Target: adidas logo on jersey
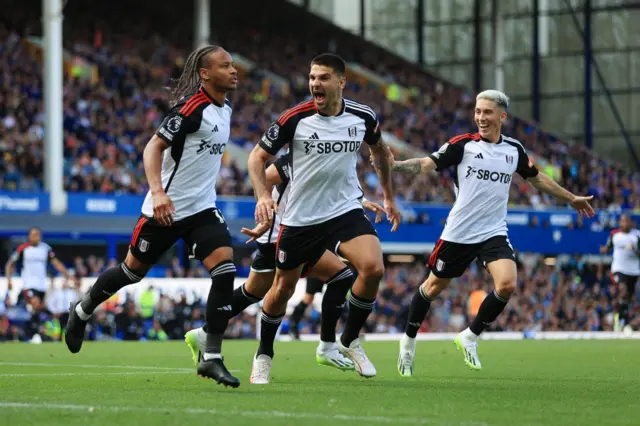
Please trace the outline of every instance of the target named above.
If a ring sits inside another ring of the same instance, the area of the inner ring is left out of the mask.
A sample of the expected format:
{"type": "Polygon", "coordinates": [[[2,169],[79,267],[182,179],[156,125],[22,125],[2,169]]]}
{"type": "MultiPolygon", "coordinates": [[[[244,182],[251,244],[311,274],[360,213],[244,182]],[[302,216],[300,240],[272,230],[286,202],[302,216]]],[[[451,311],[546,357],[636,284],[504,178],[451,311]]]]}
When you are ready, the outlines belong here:
{"type": "Polygon", "coordinates": [[[318,140],[319,138],[318,134],[314,132],[309,138],[309,139],[314,140],[318,140]]]}
{"type": "Polygon", "coordinates": [[[219,126],[215,125],[212,131],[214,132],[218,132],[219,130],[218,131],[218,127],[219,126]]]}
{"type": "Polygon", "coordinates": [[[478,154],[473,158],[483,159],[483,157],[482,153],[480,153],[478,154]]]}

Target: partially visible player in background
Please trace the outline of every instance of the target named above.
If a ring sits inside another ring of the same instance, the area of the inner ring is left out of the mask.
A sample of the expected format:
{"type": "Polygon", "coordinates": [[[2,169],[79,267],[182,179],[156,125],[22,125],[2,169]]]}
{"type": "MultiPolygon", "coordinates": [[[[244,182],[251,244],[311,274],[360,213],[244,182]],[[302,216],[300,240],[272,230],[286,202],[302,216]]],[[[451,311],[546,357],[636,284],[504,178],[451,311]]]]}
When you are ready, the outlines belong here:
{"type": "Polygon", "coordinates": [[[236,89],[238,78],[231,56],[219,46],[204,46],[191,53],[186,61],[184,69],[172,93],[172,108],[155,134],[146,145],[144,152],[144,169],[150,189],[143,203],[141,215],[134,229],[128,253],[123,263],[102,273],[87,294],[71,306],[65,341],[70,351],[76,354],[81,348],[87,322],[96,308],[123,287],[141,281],[151,267],[178,239],[183,239],[209,272],[212,281],[207,301],[206,316],[208,327],[205,352],[196,373],[226,386],[238,387],[240,383],[225,367],[221,353],[222,340],[229,321],[236,269],[233,261],[232,239],[221,212],[216,207],[216,182],[225,148],[230,136],[232,108],[225,94],[236,89]]]}
{"type": "Polygon", "coordinates": [[[294,339],[299,340],[300,336],[299,329],[299,324],[308,306],[313,303],[314,297],[316,293],[322,293],[324,282],[312,277],[307,277],[306,286],[306,290],[301,300],[295,308],[289,318],[290,323],[289,327],[290,333],[294,339]]]}
{"type": "Polygon", "coordinates": [[[613,249],[613,258],[611,266],[611,270],[612,280],[617,284],[619,293],[618,306],[618,311],[615,316],[614,325],[614,330],[617,331],[624,329],[630,330],[630,324],[632,320],[633,308],[636,284],[640,276],[640,231],[633,229],[633,225],[629,215],[624,214],[620,217],[619,228],[612,231],[607,241],[606,245],[601,247],[601,253],[605,254],[613,249]]]}
{"type": "Polygon", "coordinates": [[[55,254],[50,246],[42,241],[42,234],[40,229],[36,227],[31,227],[27,236],[29,241],[19,246],[6,263],[5,268],[5,276],[7,277],[8,291],[12,290],[13,286],[12,278],[13,270],[13,266],[17,263],[22,263],[21,277],[22,279],[22,290],[18,298],[18,304],[28,304],[31,297],[38,296],[41,301],[45,301],[47,290],[47,267],[50,264],[61,274],[68,280],[70,276],[64,265],[56,258],[55,254]]]}

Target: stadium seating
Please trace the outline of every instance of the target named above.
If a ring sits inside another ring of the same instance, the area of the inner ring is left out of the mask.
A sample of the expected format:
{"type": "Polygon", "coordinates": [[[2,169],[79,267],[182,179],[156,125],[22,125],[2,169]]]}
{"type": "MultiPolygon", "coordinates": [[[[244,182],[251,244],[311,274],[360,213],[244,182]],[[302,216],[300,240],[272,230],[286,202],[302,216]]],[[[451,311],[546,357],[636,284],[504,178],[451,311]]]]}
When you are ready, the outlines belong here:
{"type": "MultiPolygon", "coordinates": [[[[65,86],[65,188],[70,191],[113,193],[144,193],[146,189],[141,157],[144,145],[161,120],[167,106],[166,73],[177,69],[187,52],[173,47],[159,38],[132,49],[132,34],[114,34],[111,39],[123,38],[129,42],[124,45],[101,43],[97,33],[93,32],[93,46],[79,38],[69,47],[72,52],[96,65],[98,77],[96,84],[79,78],[67,78],[65,86]]],[[[403,66],[398,59],[389,54],[381,56],[358,49],[347,40],[341,40],[338,52],[385,76],[389,76],[415,94],[405,102],[391,102],[379,88],[357,82],[350,83],[345,95],[372,106],[379,114],[383,129],[423,151],[433,151],[451,136],[473,130],[472,112],[473,96],[460,89],[403,66]]],[[[266,69],[289,82],[291,90],[284,94],[268,84],[260,71],[245,75],[240,88],[231,98],[234,104],[233,141],[249,150],[267,125],[280,112],[306,97],[306,75],[309,59],[322,48],[311,30],[305,43],[301,43],[285,27],[267,37],[259,29],[241,30],[221,36],[221,44],[258,64],[258,69],[266,69]]],[[[7,190],[38,190],[42,188],[42,120],[41,65],[29,54],[25,40],[4,28],[2,38],[3,86],[9,88],[0,102],[4,138],[0,166],[0,188],[7,190]],[[12,156],[14,145],[30,147],[12,156]]],[[[595,207],[626,208],[640,209],[640,178],[601,159],[577,144],[567,144],[524,121],[512,118],[504,131],[521,140],[543,170],[575,192],[596,195],[595,207]]],[[[399,197],[408,201],[452,202],[454,197],[450,172],[438,176],[426,176],[417,179],[395,176],[399,197]]],[[[222,194],[251,195],[243,165],[226,164],[219,186],[222,194]]],[[[554,200],[541,195],[517,178],[511,196],[511,203],[541,207],[555,204],[554,200]]],[[[376,178],[369,166],[363,149],[361,166],[359,170],[367,195],[376,198],[376,178]]],[[[87,38],[88,29],[75,28],[75,32],[87,38]]]]}
{"type": "MultiPolygon", "coordinates": [[[[70,4],[65,19],[72,23],[65,34],[66,49],[96,73],[65,78],[64,122],[65,188],[72,192],[143,194],[147,190],[142,164],[142,150],[167,110],[167,76],[176,74],[189,49],[190,16],[150,17],[140,24],[137,13],[121,13],[122,2],[104,2],[91,12],[101,16],[100,25],[84,26],[82,5],[70,4]],[[179,37],[175,44],[168,41],[175,36],[179,37]]],[[[256,69],[244,74],[239,90],[230,97],[234,106],[232,140],[239,148],[250,150],[271,121],[283,110],[305,98],[307,89],[306,75],[310,57],[331,47],[323,43],[326,24],[309,23],[308,32],[274,24],[269,33],[257,23],[248,21],[245,27],[231,29],[218,36],[220,44],[257,64],[256,69]],[[265,69],[288,82],[291,90],[283,92],[265,77],[265,69]]],[[[333,45],[339,54],[409,89],[413,95],[401,101],[391,101],[380,88],[361,81],[350,81],[345,95],[372,106],[379,114],[382,128],[421,151],[432,152],[454,134],[473,131],[473,95],[416,69],[389,53],[334,31],[333,45]]],[[[40,191],[43,187],[43,136],[42,67],[30,36],[39,34],[39,9],[29,10],[28,2],[11,1],[12,16],[0,23],[0,191],[40,191]]],[[[519,291],[495,325],[498,330],[609,330],[617,293],[603,268],[574,262],[565,271],[549,267],[541,257],[533,264],[521,265],[519,291]]],[[[542,170],[574,192],[595,194],[594,208],[631,209],[640,214],[640,176],[602,159],[577,143],[566,143],[532,124],[512,117],[504,131],[522,141],[542,170]]],[[[422,264],[392,266],[387,270],[375,311],[369,321],[367,331],[390,332],[404,328],[410,297],[427,272],[422,264]]],[[[469,318],[468,287],[481,292],[488,289],[486,272],[474,266],[436,301],[423,331],[459,331],[469,318]]],[[[453,203],[453,175],[448,171],[441,174],[409,178],[395,174],[394,182],[401,200],[453,203]]],[[[228,161],[222,169],[218,187],[220,195],[252,195],[244,165],[228,161]]],[[[553,205],[554,201],[537,193],[520,179],[514,179],[510,203],[538,208],[553,205]]],[[[380,198],[376,177],[363,150],[358,172],[367,197],[380,198]]],[[[0,303],[0,339],[28,338],[29,330],[3,326],[10,315],[25,315],[0,303]]],[[[92,337],[107,338],[118,335],[116,316],[122,308],[115,306],[112,312],[98,315],[95,321],[102,324],[92,337]]],[[[229,332],[235,338],[255,335],[255,318],[248,314],[234,320],[229,332]]],[[[95,276],[105,267],[105,260],[79,258],[73,266],[79,276],[95,276]]],[[[156,320],[164,326],[182,302],[163,299],[157,308],[156,320]]],[[[175,330],[199,323],[194,305],[181,324],[173,325],[169,337],[179,336],[175,330]]],[[[316,330],[319,316],[312,311],[302,329],[316,330]]],[[[185,272],[178,266],[167,269],[167,276],[181,276],[185,272]]],[[[192,276],[205,276],[201,270],[194,269],[192,276]]],[[[163,14],[161,6],[148,13],[163,14]]],[[[145,326],[144,337],[154,324],[145,326]]]]}
{"type": "MultiPolygon", "coordinates": [[[[609,278],[608,270],[601,265],[589,264],[574,258],[560,269],[546,264],[543,256],[519,265],[519,277],[518,290],[505,311],[492,326],[493,331],[517,331],[531,333],[538,331],[611,331],[619,291],[609,278]]],[[[365,328],[366,332],[401,332],[406,324],[410,300],[418,284],[422,282],[427,272],[422,262],[408,264],[396,264],[387,268],[374,311],[365,328]]],[[[473,300],[475,291],[483,297],[490,288],[490,279],[486,271],[477,264],[473,264],[463,276],[452,283],[435,302],[422,328],[421,332],[456,332],[462,330],[475,313],[473,300]]],[[[147,338],[156,320],[167,333],[169,339],[182,339],[184,331],[201,323],[206,299],[196,298],[192,304],[182,297],[172,298],[162,294],[152,313],[142,324],[140,338],[147,338]]],[[[27,340],[37,331],[53,332],[56,327],[41,329],[60,319],[60,315],[50,314],[36,318],[31,312],[38,309],[14,306],[8,297],[0,306],[0,322],[5,320],[16,327],[0,327],[0,340],[27,340]]],[[[131,305],[139,316],[142,311],[139,301],[130,295],[104,305],[96,316],[91,336],[97,340],[123,338],[117,316],[131,305]]],[[[248,312],[233,319],[228,331],[229,338],[255,337],[255,316],[248,312]]],[[[104,259],[77,257],[72,267],[77,277],[96,277],[106,265],[104,259]]],[[[201,268],[192,268],[187,275],[176,259],[166,271],[166,277],[206,277],[206,272],[201,268]]],[[[302,333],[318,332],[320,319],[319,311],[310,308],[300,326],[302,333]]],[[[636,315],[634,327],[640,326],[640,315],[636,315]]],[[[283,333],[288,331],[288,321],[283,323],[283,333]]],[[[249,264],[250,259],[245,259],[241,264],[249,264]]]]}

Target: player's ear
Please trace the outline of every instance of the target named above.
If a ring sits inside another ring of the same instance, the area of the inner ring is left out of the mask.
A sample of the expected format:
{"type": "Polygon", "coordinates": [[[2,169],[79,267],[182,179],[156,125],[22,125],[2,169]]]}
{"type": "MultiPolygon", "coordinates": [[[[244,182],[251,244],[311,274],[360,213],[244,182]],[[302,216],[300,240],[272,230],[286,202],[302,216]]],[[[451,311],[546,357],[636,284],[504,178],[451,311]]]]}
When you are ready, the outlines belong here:
{"type": "Polygon", "coordinates": [[[346,78],[343,74],[342,76],[339,76],[340,88],[344,90],[346,86],[346,78]]]}
{"type": "Polygon", "coordinates": [[[501,121],[503,122],[507,119],[507,115],[508,116],[506,111],[502,110],[500,116],[501,121]]]}
{"type": "Polygon", "coordinates": [[[200,78],[204,81],[206,81],[210,80],[211,76],[210,78],[208,70],[207,68],[200,68],[199,71],[200,78]]]}

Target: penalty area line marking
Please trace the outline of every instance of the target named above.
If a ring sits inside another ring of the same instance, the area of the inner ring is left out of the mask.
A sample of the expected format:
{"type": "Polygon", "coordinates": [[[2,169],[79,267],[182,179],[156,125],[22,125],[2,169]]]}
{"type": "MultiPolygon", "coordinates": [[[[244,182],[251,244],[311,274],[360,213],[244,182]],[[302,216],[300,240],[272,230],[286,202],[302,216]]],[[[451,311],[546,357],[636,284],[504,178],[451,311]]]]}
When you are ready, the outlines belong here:
{"type": "Polygon", "coordinates": [[[0,408],[27,409],[40,409],[99,412],[99,411],[120,413],[125,412],[160,413],[200,414],[233,415],[244,417],[275,417],[295,419],[336,420],[367,423],[418,424],[469,426],[489,426],[484,422],[453,421],[423,418],[410,418],[379,416],[363,416],[339,414],[330,414],[299,412],[267,411],[237,410],[228,410],[185,408],[174,407],[158,408],[127,406],[97,406],[51,403],[32,403],[5,401],[0,401],[0,408]]]}

